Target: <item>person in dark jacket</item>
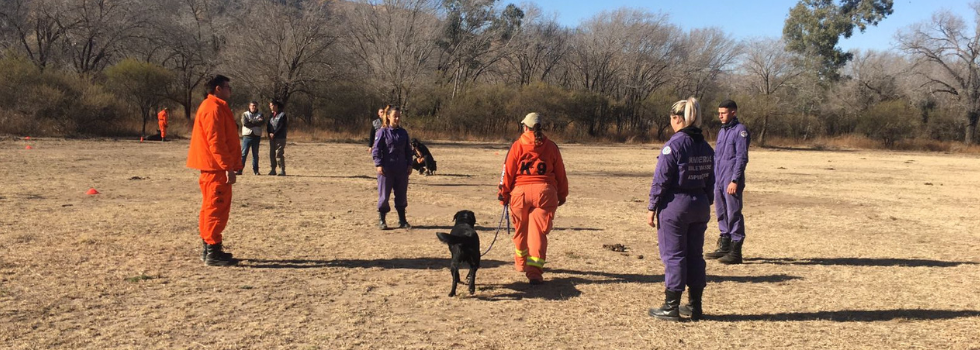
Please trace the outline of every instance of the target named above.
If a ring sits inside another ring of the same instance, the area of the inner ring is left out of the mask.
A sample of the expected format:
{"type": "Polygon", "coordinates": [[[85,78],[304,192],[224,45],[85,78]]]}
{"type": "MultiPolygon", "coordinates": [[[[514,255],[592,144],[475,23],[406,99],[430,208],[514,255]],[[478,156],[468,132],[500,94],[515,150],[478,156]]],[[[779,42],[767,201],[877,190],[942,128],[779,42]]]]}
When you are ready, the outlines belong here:
{"type": "Polygon", "coordinates": [[[742,212],[743,203],[742,194],[745,187],[745,171],[748,161],[748,152],[751,136],[746,126],[740,123],[737,117],[737,104],[731,100],[725,100],[718,106],[719,118],[722,123],[722,127],[717,136],[714,173],[717,180],[714,191],[716,199],[715,206],[716,214],[720,232],[716,251],[704,255],[709,259],[715,259],[724,264],[742,264],[742,247],[745,237],[745,224],[742,212]]]}
{"type": "Polygon", "coordinates": [[[710,216],[710,207],[713,199],[714,175],[714,151],[705,140],[699,127],[701,120],[698,102],[694,97],[674,103],[670,112],[671,126],[675,133],[665,144],[659,155],[650,192],[647,222],[650,226],[657,228],[659,250],[665,269],[665,302],[659,309],[649,309],[649,314],[659,319],[676,321],[681,318],[680,299],[685,287],[689,288],[689,305],[684,313],[693,320],[700,320],[703,314],[701,300],[706,281],[705,261],[702,256],[704,236],[710,216]]]}
{"type": "Polygon", "coordinates": [[[395,201],[395,207],[399,217],[399,228],[406,228],[410,226],[406,218],[408,180],[411,173],[412,150],[408,133],[400,124],[401,113],[399,107],[390,107],[386,109],[382,127],[377,132],[372,150],[372,155],[377,172],[378,190],[378,196],[379,228],[387,230],[386,215],[390,210],[389,201],[392,190],[394,190],[395,201]]]}
{"type": "Polygon", "coordinates": [[[377,118],[372,118],[372,128],[369,136],[368,143],[369,148],[368,150],[370,154],[372,150],[375,142],[375,137],[377,132],[382,126],[382,120],[384,117],[384,112],[385,108],[390,107],[386,105],[386,107],[378,109],[377,114],[377,118]]]}
{"type": "Polygon", "coordinates": [[[288,119],[286,115],[283,111],[283,105],[281,101],[274,99],[270,102],[269,106],[272,113],[268,119],[267,130],[268,136],[270,140],[270,165],[271,169],[268,175],[276,175],[277,164],[280,169],[278,176],[286,176],[285,165],[284,150],[286,143],[288,128],[288,119]]]}

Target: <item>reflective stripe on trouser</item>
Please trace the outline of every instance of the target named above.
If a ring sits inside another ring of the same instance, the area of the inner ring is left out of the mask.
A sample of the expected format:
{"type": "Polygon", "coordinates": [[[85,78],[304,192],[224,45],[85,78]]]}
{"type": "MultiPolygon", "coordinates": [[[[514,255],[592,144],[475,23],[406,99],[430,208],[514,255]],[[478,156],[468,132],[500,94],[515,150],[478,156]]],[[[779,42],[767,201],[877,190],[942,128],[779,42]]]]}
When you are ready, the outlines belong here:
{"type": "Polygon", "coordinates": [[[512,192],[510,204],[512,221],[515,229],[513,240],[517,250],[527,250],[529,256],[525,273],[529,279],[541,279],[543,263],[546,259],[547,245],[547,235],[552,228],[553,217],[558,206],[557,191],[551,186],[547,184],[528,184],[516,186],[512,192]]]}
{"type": "Polygon", "coordinates": [[[525,270],[526,261],[528,256],[528,251],[525,245],[525,249],[515,248],[515,257],[514,255],[515,263],[515,269],[519,272],[524,272],[525,270]]]}
{"type": "Polygon", "coordinates": [[[208,171],[202,171],[198,181],[202,192],[203,198],[199,219],[199,229],[201,238],[208,244],[217,244],[222,242],[222,233],[227,224],[230,211],[232,196],[232,186],[227,183],[227,174],[223,171],[212,172],[208,171]]]}
{"type": "Polygon", "coordinates": [[[742,210],[743,205],[742,196],[744,188],[744,184],[737,185],[736,195],[731,195],[727,194],[726,188],[716,188],[714,196],[715,206],[720,233],[720,236],[727,236],[736,241],[742,241],[745,237],[745,225],[742,210]]]}

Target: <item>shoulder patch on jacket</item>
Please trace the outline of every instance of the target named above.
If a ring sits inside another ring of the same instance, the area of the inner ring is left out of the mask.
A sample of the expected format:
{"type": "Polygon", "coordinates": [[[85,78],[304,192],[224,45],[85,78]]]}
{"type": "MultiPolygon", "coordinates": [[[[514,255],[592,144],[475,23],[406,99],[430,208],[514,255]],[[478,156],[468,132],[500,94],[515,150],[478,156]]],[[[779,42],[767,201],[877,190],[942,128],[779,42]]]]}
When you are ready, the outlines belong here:
{"type": "Polygon", "coordinates": [[[672,151],[670,147],[671,146],[664,146],[664,148],[662,150],[662,154],[667,155],[671,153],[672,151]]]}
{"type": "Polygon", "coordinates": [[[744,130],[742,130],[741,132],[740,130],[739,136],[743,138],[746,138],[748,136],[748,132],[744,130]]]}

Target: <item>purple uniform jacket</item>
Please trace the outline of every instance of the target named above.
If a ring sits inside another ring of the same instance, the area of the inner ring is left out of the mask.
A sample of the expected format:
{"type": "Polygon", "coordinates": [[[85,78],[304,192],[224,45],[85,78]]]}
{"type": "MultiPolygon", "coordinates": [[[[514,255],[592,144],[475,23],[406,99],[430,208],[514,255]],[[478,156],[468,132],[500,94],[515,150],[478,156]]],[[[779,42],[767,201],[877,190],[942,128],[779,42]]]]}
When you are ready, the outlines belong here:
{"type": "Polygon", "coordinates": [[[709,198],[709,203],[713,202],[713,189],[714,183],[713,162],[714,152],[708,143],[704,141],[703,136],[699,133],[693,136],[682,131],[674,134],[663,147],[659,156],[650,192],[649,210],[656,210],[663,198],[674,193],[685,193],[704,194],[709,198]]]}
{"type": "Polygon", "coordinates": [[[377,132],[373,149],[372,154],[375,166],[380,166],[389,169],[406,169],[410,166],[412,151],[409,136],[406,130],[402,128],[381,127],[377,132]]]}
{"type": "Polygon", "coordinates": [[[748,160],[748,152],[751,136],[746,126],[741,124],[736,117],[728,127],[724,127],[719,130],[716,146],[715,159],[715,175],[718,188],[725,188],[730,182],[737,182],[744,185],[744,173],[748,160]]]}

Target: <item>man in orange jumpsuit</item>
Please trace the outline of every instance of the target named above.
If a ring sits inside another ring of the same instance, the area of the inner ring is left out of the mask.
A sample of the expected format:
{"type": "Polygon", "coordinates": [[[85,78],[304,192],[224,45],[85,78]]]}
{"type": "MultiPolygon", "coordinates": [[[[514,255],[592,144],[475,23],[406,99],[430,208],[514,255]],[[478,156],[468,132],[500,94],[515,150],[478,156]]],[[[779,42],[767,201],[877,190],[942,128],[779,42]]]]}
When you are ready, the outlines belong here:
{"type": "Polygon", "coordinates": [[[523,132],[519,140],[514,142],[506,158],[498,195],[498,199],[506,206],[509,202],[511,218],[516,231],[513,240],[515,247],[515,268],[520,272],[524,272],[531,284],[543,283],[543,268],[546,261],[547,243],[547,235],[553,227],[552,223],[557,207],[564,204],[568,193],[568,183],[562,158],[557,145],[542,134],[539,114],[530,112],[522,121],[523,132]]]}
{"type": "Polygon", "coordinates": [[[222,252],[222,232],[228,221],[232,197],[232,186],[236,181],[236,172],[242,170],[241,149],[238,140],[237,124],[227,102],[231,95],[230,79],[221,75],[217,75],[205,84],[208,94],[197,110],[189,149],[187,167],[201,170],[199,182],[203,197],[199,220],[199,231],[204,244],[204,253],[202,257],[208,266],[225,266],[237,264],[231,253],[222,252]]]}
{"type": "Polygon", "coordinates": [[[168,107],[164,107],[158,114],[158,123],[161,137],[161,141],[165,141],[166,134],[166,130],[168,125],[168,107]]]}

